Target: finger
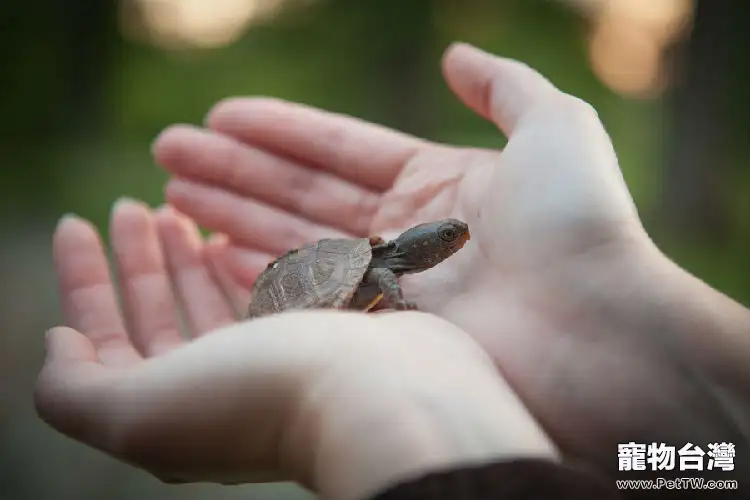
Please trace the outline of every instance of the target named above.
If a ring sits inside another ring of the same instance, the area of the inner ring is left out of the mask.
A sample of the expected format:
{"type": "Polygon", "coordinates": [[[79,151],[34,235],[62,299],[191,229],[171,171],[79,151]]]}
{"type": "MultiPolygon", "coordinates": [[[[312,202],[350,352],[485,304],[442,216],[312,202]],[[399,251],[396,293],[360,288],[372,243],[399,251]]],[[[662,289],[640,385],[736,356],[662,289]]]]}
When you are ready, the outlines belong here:
{"type": "Polygon", "coordinates": [[[212,109],[207,118],[207,125],[211,128],[263,149],[275,151],[308,164],[329,170],[340,177],[379,191],[389,189],[404,165],[425,142],[411,136],[345,116],[314,109],[303,105],[269,98],[233,98],[221,102],[212,109]]]}
{"type": "Polygon", "coordinates": [[[218,283],[214,280],[203,259],[202,252],[203,242],[197,226],[189,219],[179,214],[167,206],[158,211],[156,216],[160,238],[173,284],[184,310],[189,329],[194,336],[199,336],[210,330],[233,322],[235,318],[233,310],[227,302],[218,283]]]}
{"type": "Polygon", "coordinates": [[[257,251],[233,244],[232,245],[231,241],[214,251],[214,256],[221,265],[234,279],[238,283],[250,289],[257,278],[276,258],[272,255],[257,251]]]}
{"type": "Polygon", "coordinates": [[[174,175],[201,181],[221,187],[247,197],[251,197],[316,222],[359,235],[367,234],[374,214],[378,207],[380,197],[376,192],[342,179],[327,171],[316,168],[310,168],[289,158],[241,142],[225,135],[189,126],[175,126],[164,131],[154,143],[154,154],[158,163],[174,175]]]}
{"type": "Polygon", "coordinates": [[[229,242],[225,235],[213,234],[204,247],[204,260],[211,271],[215,279],[220,283],[226,297],[232,305],[237,317],[244,317],[250,298],[250,291],[256,278],[273,258],[272,256],[263,254],[259,256],[255,264],[251,264],[245,268],[233,270],[229,263],[230,259],[227,249],[229,242]]]}
{"type": "Polygon", "coordinates": [[[180,324],[168,274],[161,249],[155,220],[147,206],[124,198],[116,204],[113,212],[111,224],[111,238],[116,259],[123,297],[123,303],[134,344],[147,356],[157,356],[184,343],[180,332],[180,324]]]}
{"type": "Polygon", "coordinates": [[[482,116],[496,123],[507,136],[511,135],[522,117],[546,99],[562,95],[546,78],[525,64],[511,59],[501,58],[480,50],[468,44],[454,44],[446,51],[443,61],[443,71],[448,85],[459,98],[469,107],[482,116]]]}
{"type": "Polygon", "coordinates": [[[122,320],[103,247],[97,232],[88,222],[74,216],[66,216],[60,222],[54,234],[53,253],[63,311],[67,323],[74,329],[83,333],[90,341],[102,363],[109,365],[129,365],[142,359],[131,343],[122,320]]]}
{"type": "Polygon", "coordinates": [[[166,187],[166,197],[168,202],[178,210],[209,230],[229,235],[233,240],[258,251],[277,255],[305,243],[328,237],[352,237],[347,233],[311,223],[272,206],[228,192],[222,189],[185,179],[176,178],[169,181],[166,187]]]}

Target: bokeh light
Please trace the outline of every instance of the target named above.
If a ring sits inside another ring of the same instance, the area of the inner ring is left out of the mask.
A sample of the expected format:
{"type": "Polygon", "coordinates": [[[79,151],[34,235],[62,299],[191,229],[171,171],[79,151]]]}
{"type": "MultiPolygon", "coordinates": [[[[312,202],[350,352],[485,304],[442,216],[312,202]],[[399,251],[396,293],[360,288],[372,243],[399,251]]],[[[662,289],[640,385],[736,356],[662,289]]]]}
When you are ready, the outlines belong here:
{"type": "Polygon", "coordinates": [[[130,0],[121,3],[121,25],[123,33],[133,39],[144,40],[166,49],[215,49],[229,45],[239,39],[252,24],[270,20],[285,2],[284,0],[130,0]]]}
{"type": "Polygon", "coordinates": [[[602,82],[615,92],[631,98],[655,98],[667,87],[669,74],[665,71],[664,55],[667,49],[689,33],[694,6],[691,0],[564,0],[585,12],[591,18],[591,32],[588,43],[588,53],[593,71],[602,82]]]}

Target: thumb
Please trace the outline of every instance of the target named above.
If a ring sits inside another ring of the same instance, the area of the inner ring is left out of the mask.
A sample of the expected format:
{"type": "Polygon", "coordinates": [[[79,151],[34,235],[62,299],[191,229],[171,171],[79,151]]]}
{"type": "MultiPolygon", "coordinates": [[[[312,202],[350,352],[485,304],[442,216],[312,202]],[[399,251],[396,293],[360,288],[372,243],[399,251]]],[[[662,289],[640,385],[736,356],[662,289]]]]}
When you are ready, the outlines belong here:
{"type": "Polygon", "coordinates": [[[548,80],[536,71],[521,62],[510,59],[498,57],[465,43],[454,43],[446,51],[443,58],[443,72],[448,85],[464,104],[485,118],[493,121],[509,138],[520,119],[541,101],[560,93],[548,80]]]}
{"type": "Polygon", "coordinates": [[[46,348],[47,352],[45,364],[54,363],[74,364],[77,363],[99,363],[98,357],[95,349],[91,342],[81,333],[71,328],[65,327],[56,327],[49,330],[46,334],[46,348]]]}
{"type": "Polygon", "coordinates": [[[100,364],[94,347],[86,337],[77,331],[66,327],[57,327],[48,331],[46,337],[47,354],[44,365],[38,377],[34,393],[34,403],[36,411],[40,418],[62,433],[77,439],[87,436],[97,429],[94,424],[104,412],[99,400],[96,405],[91,402],[92,391],[106,379],[102,375],[105,367],[100,364]]]}

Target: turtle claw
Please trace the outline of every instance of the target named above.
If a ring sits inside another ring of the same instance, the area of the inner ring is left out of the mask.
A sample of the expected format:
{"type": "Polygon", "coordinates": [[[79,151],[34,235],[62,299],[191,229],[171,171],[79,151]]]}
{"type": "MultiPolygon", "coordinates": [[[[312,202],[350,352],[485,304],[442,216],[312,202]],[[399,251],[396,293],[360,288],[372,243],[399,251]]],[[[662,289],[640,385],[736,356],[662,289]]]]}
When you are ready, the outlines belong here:
{"type": "Polygon", "coordinates": [[[400,302],[395,305],[395,309],[403,311],[414,310],[418,310],[416,303],[409,301],[404,300],[400,302]]]}

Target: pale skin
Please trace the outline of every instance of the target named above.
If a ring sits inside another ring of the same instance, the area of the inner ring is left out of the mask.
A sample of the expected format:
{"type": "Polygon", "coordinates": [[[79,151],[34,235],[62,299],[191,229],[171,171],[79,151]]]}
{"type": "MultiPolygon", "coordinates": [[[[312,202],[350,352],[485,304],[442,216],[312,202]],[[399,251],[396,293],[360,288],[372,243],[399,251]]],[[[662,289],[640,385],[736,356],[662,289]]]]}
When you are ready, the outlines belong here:
{"type": "Polygon", "coordinates": [[[34,398],[40,416],[61,432],[141,468],[166,482],[212,481],[226,484],[291,479],[318,492],[324,500],[360,500],[395,482],[423,472],[453,465],[523,457],[559,459],[556,448],[503,379],[497,376],[493,361],[465,332],[441,318],[419,313],[370,314],[323,311],[289,313],[238,324],[225,295],[237,299],[236,289],[228,284],[225,265],[212,248],[203,247],[195,223],[168,208],[152,211],[142,204],[123,199],[112,211],[111,234],[124,303],[123,316],[118,309],[101,242],[92,226],[79,218],[64,217],[55,233],[54,254],[68,326],[49,330],[46,341],[47,355],[34,398]],[[181,339],[175,307],[184,310],[191,341],[181,339]]]}
{"type": "Polygon", "coordinates": [[[55,235],[55,257],[69,329],[54,330],[37,392],[38,411],[55,427],[164,477],[182,475],[184,480],[216,479],[271,469],[322,491],[330,498],[356,499],[395,478],[453,460],[519,455],[556,456],[553,447],[513,395],[511,388],[561,452],[595,463],[613,463],[617,443],[631,440],[684,442],[731,441],[745,447],[750,430],[750,311],[680,269],[657,249],[642,228],[606,132],[590,105],[563,93],[526,65],[454,44],[442,62],[447,83],[462,102],[510,138],[503,152],[437,145],[350,118],[276,100],[247,98],[222,101],[209,114],[205,127],[173,126],[153,146],[157,161],[175,176],[165,188],[168,202],[191,219],[125,202],[114,211],[111,231],[125,290],[125,322],[119,317],[101,248],[91,228],[78,219],[63,221],[55,235]],[[402,278],[404,293],[429,315],[409,312],[370,316],[350,313],[295,314],[228,327],[248,296],[236,283],[249,284],[273,257],[308,240],[344,235],[389,237],[417,223],[453,216],[468,223],[473,237],[465,248],[433,270],[402,278]],[[416,441],[394,461],[355,437],[355,421],[370,418],[384,430],[430,417],[392,440],[414,435],[416,441]],[[173,304],[180,302],[196,340],[186,345],[179,335],[173,304]],[[229,237],[200,243],[192,221],[229,237]],[[445,411],[414,409],[421,393],[445,411]],[[161,456],[169,443],[187,443],[177,456],[161,456]],[[144,431],[143,418],[133,407],[160,417],[144,431]],[[236,408],[237,394],[258,394],[258,398],[236,408]],[[221,439],[231,426],[242,431],[241,439],[221,439]],[[353,407],[331,404],[359,394],[353,407]],[[356,469],[336,477],[337,462],[356,469]],[[327,452],[314,455],[305,444],[314,442],[327,452]],[[468,427],[485,434],[480,440],[464,435],[468,427]],[[289,400],[264,399],[263,394],[289,394],[289,400]],[[170,279],[176,283],[178,301],[170,295],[170,279]],[[325,343],[308,340],[330,335],[325,343]],[[181,396],[178,404],[164,394],[181,396]]]}

